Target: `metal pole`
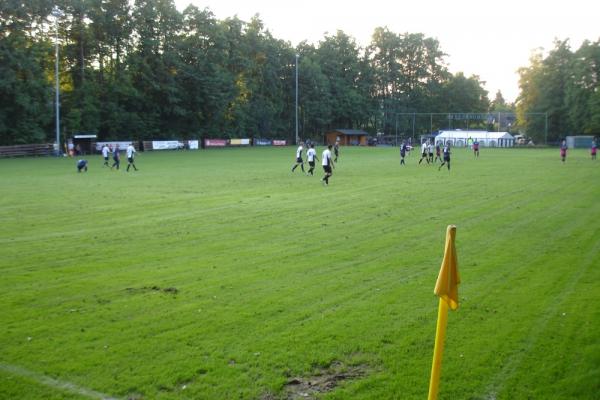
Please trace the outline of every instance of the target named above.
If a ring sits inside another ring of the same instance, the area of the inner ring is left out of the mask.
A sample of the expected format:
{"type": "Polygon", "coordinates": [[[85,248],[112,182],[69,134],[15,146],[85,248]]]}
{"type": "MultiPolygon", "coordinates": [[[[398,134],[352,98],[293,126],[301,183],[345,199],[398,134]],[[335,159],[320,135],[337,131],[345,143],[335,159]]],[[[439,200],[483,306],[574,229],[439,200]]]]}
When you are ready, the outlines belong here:
{"type": "Polygon", "coordinates": [[[62,11],[56,6],[53,10],[52,14],[55,18],[56,33],[55,44],[55,77],[56,81],[55,96],[55,115],[56,119],[55,123],[56,127],[56,155],[60,156],[61,152],[60,143],[60,111],[59,88],[59,54],[58,31],[58,21],[62,11]]]}
{"type": "Polygon", "coordinates": [[[500,132],[500,120],[501,116],[500,114],[502,113],[498,112],[498,127],[497,132],[500,132]]]}
{"type": "Polygon", "coordinates": [[[298,62],[299,56],[300,55],[296,54],[296,64],[295,85],[295,105],[296,103],[295,110],[295,128],[296,146],[299,142],[298,127],[298,62]]]}
{"type": "Polygon", "coordinates": [[[413,118],[412,135],[414,141],[415,138],[415,123],[416,115],[417,114],[413,113],[413,118]]]}

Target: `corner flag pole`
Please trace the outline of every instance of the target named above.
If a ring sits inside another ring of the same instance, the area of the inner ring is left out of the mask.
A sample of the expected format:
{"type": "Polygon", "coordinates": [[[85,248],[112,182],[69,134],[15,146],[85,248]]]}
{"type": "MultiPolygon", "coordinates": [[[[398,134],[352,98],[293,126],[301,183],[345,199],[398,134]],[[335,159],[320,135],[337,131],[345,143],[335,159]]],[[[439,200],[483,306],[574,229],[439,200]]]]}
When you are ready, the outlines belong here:
{"type": "Polygon", "coordinates": [[[436,400],[438,393],[443,351],[446,332],[448,310],[449,306],[452,310],[458,309],[458,285],[460,282],[460,277],[458,271],[457,259],[455,246],[456,226],[450,224],[447,228],[444,256],[434,291],[435,294],[440,297],[439,301],[438,316],[435,342],[429,391],[428,400],[436,400]]]}

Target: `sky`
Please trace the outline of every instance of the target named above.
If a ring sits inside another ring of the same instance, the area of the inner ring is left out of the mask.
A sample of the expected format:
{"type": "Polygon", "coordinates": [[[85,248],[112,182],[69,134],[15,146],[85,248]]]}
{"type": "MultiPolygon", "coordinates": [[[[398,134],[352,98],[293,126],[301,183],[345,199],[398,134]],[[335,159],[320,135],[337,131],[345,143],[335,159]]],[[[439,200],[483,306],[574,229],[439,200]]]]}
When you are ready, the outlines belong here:
{"type": "Polygon", "coordinates": [[[554,39],[564,40],[568,38],[573,51],[577,50],[585,39],[596,41],[600,39],[600,2],[593,0],[548,1],[508,0],[491,2],[486,0],[419,0],[405,1],[365,0],[304,0],[295,2],[267,0],[175,0],[178,10],[182,11],[190,3],[201,9],[209,8],[219,20],[235,16],[244,21],[248,21],[257,13],[266,28],[276,38],[290,42],[293,47],[304,40],[317,45],[327,35],[334,35],[338,29],[353,37],[361,47],[367,46],[376,27],[386,27],[394,33],[422,33],[439,41],[442,51],[447,54],[445,59],[451,73],[463,72],[467,76],[478,75],[492,100],[499,89],[506,101],[513,102],[519,94],[517,69],[521,67],[527,67],[532,53],[542,48],[545,53],[554,48],[554,39]]]}

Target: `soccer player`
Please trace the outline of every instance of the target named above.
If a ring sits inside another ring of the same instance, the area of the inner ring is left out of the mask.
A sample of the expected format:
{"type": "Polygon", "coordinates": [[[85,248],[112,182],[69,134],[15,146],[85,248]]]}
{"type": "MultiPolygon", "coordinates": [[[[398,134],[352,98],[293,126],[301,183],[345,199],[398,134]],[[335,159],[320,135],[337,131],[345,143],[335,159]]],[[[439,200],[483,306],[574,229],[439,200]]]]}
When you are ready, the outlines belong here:
{"type": "Polygon", "coordinates": [[[130,143],[126,150],[128,162],[128,165],[126,171],[127,171],[127,173],[132,165],[135,171],[139,170],[135,167],[134,160],[134,159],[136,151],[133,145],[133,143],[130,143]]]}
{"type": "Polygon", "coordinates": [[[319,161],[316,155],[316,151],[314,148],[314,144],[310,143],[310,147],[307,151],[307,159],[310,167],[308,173],[312,176],[314,175],[315,161],[315,160],[319,161]]]}
{"type": "Polygon", "coordinates": [[[476,138],[472,145],[473,150],[474,154],[474,155],[477,159],[479,156],[479,143],[477,139],[476,138]]]}
{"type": "Polygon", "coordinates": [[[592,160],[596,160],[597,147],[596,140],[594,139],[592,140],[591,149],[591,156],[592,160]]]}
{"type": "Polygon", "coordinates": [[[109,166],[109,161],[108,163],[109,157],[109,147],[105,144],[104,144],[101,151],[104,159],[104,163],[103,166],[109,166]]]}
{"type": "Polygon", "coordinates": [[[421,159],[420,159],[418,164],[421,164],[422,160],[425,159],[427,163],[428,164],[429,164],[428,153],[428,141],[421,144],[421,159]]]}
{"type": "Polygon", "coordinates": [[[293,166],[291,170],[293,173],[299,164],[301,167],[302,172],[305,172],[303,164],[302,154],[303,150],[303,142],[300,142],[296,152],[296,162],[294,166],[293,166]]]}
{"type": "Polygon", "coordinates": [[[335,157],[334,162],[338,163],[339,149],[339,144],[336,140],[336,142],[333,149],[334,149],[334,153],[335,157]]]}
{"type": "Polygon", "coordinates": [[[433,164],[434,157],[433,156],[434,145],[432,141],[430,141],[427,147],[428,151],[428,161],[432,163],[430,164],[433,164]]]}
{"type": "Polygon", "coordinates": [[[441,165],[439,166],[438,170],[440,170],[446,163],[447,165],[448,172],[450,169],[450,153],[451,155],[450,146],[450,142],[449,142],[444,146],[443,151],[443,161],[441,165]]]}
{"type": "Polygon", "coordinates": [[[400,165],[406,165],[405,162],[404,157],[405,159],[407,148],[407,146],[405,141],[403,141],[400,148],[400,157],[401,155],[400,165]]]}
{"type": "Polygon", "coordinates": [[[80,159],[77,163],[77,172],[80,173],[83,169],[86,173],[88,169],[87,165],[88,163],[88,161],[84,159],[80,159]]]}
{"type": "Polygon", "coordinates": [[[332,147],[332,145],[328,145],[327,149],[324,150],[322,154],[322,160],[321,160],[325,175],[322,179],[322,181],[326,185],[328,185],[329,181],[329,179],[332,175],[332,168],[334,168],[331,151],[332,147]]]}
{"type": "Polygon", "coordinates": [[[563,163],[566,161],[567,149],[566,140],[563,140],[560,149],[560,153],[561,159],[563,163]]]}
{"type": "Polygon", "coordinates": [[[114,161],[111,167],[111,171],[115,166],[117,170],[119,170],[120,164],[120,158],[119,147],[117,143],[113,152],[113,161],[114,161]]]}
{"type": "Polygon", "coordinates": [[[439,159],[441,163],[443,161],[441,157],[441,148],[438,141],[435,147],[436,152],[436,156],[434,161],[437,162],[438,158],[439,159]]]}

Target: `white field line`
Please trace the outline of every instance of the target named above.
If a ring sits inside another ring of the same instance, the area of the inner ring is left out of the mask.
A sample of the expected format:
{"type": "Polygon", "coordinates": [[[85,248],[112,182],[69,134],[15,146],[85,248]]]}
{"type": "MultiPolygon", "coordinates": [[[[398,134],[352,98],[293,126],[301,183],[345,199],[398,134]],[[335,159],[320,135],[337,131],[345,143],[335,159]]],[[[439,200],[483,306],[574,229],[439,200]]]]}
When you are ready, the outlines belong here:
{"type": "Polygon", "coordinates": [[[52,388],[61,390],[84,396],[91,399],[108,400],[119,400],[119,399],[94,390],[83,387],[67,381],[55,379],[33,371],[30,371],[24,368],[17,366],[0,362],[0,370],[21,377],[28,378],[38,383],[52,388]]]}

